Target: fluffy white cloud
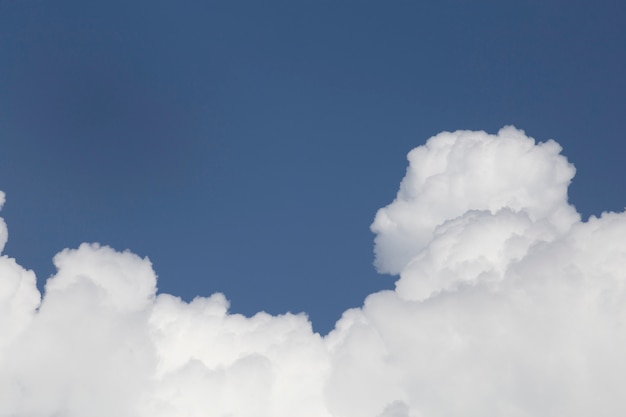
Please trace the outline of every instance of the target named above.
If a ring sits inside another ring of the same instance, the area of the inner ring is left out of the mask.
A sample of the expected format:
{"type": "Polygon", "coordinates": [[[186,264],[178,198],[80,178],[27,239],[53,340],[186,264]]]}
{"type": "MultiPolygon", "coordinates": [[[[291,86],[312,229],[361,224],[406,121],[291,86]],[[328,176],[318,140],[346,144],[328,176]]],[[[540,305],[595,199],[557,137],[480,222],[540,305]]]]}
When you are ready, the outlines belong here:
{"type": "MultiPolygon", "coordinates": [[[[401,275],[394,290],[371,294],[360,308],[346,311],[329,336],[314,334],[305,315],[271,316],[262,312],[250,318],[228,313],[228,302],[221,293],[187,303],[169,294],[156,295],[156,276],[148,260],[93,244],[61,252],[54,259],[59,272],[48,280],[43,299],[35,287],[35,276],[6,256],[0,257],[0,416],[34,417],[123,416],[351,417],[526,416],[613,416],[626,414],[622,391],[626,377],[626,214],[609,212],[583,223],[567,199],[567,187],[575,172],[555,142],[537,143],[520,131],[508,126],[495,135],[464,131],[439,134],[409,153],[409,166],[396,200],[378,212],[371,229],[376,233],[376,264],[380,270],[401,275]]],[[[0,224],[0,247],[7,241],[6,225],[0,224]]]]}
{"type": "Polygon", "coordinates": [[[454,220],[470,210],[484,210],[494,213],[504,208],[517,212],[524,211],[533,222],[541,222],[545,233],[563,232],[580,218],[567,201],[567,188],[576,170],[560,153],[561,147],[553,140],[537,144],[523,132],[512,127],[505,127],[495,135],[472,131],[443,132],[429,139],[426,144],[413,150],[408,154],[409,166],[395,201],[377,213],[372,229],[376,234],[376,264],[381,272],[397,274],[430,242],[437,228],[447,220],[454,220]]]}

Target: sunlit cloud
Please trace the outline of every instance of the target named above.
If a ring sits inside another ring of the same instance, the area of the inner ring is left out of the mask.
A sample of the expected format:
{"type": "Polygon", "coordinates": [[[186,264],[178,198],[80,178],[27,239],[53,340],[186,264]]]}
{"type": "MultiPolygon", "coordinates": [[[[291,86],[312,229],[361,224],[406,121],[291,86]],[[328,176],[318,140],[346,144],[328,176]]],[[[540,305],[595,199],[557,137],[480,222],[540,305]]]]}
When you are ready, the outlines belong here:
{"type": "MultiPolygon", "coordinates": [[[[48,280],[41,296],[33,274],[5,255],[0,260],[0,416],[49,417],[119,416],[356,417],[507,416],[617,416],[626,413],[622,390],[626,383],[626,220],[624,213],[606,213],[583,222],[566,195],[575,171],[555,141],[539,143],[514,127],[505,127],[495,135],[474,131],[442,132],[408,153],[409,166],[394,202],[379,210],[373,223],[376,265],[380,272],[399,275],[395,290],[370,294],[360,308],[347,310],[328,335],[316,334],[305,314],[270,315],[262,312],[250,317],[229,313],[227,297],[219,293],[185,302],[174,295],[157,294],[157,277],[148,259],[93,243],[65,250],[53,257],[58,272],[48,280]]],[[[7,242],[8,232],[3,220],[0,226],[0,249],[7,242]]]]}

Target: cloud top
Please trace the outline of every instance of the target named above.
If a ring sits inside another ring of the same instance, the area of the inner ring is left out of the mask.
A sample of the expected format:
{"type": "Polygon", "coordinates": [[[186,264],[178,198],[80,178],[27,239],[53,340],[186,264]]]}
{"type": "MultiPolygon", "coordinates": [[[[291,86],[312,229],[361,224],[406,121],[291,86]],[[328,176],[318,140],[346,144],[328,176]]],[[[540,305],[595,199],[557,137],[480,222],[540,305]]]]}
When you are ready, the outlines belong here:
{"type": "Polygon", "coordinates": [[[574,167],[560,153],[562,148],[552,140],[538,144],[522,131],[509,126],[502,129],[495,135],[473,131],[443,132],[429,139],[425,145],[414,149],[408,155],[409,166],[396,198],[390,205],[379,210],[371,227],[376,236],[375,245],[376,265],[380,272],[399,274],[411,259],[429,243],[437,227],[471,210],[484,210],[494,213],[504,208],[517,212],[525,212],[533,222],[542,221],[559,233],[566,230],[579,218],[575,210],[567,201],[567,188],[575,173],[574,167]]]}

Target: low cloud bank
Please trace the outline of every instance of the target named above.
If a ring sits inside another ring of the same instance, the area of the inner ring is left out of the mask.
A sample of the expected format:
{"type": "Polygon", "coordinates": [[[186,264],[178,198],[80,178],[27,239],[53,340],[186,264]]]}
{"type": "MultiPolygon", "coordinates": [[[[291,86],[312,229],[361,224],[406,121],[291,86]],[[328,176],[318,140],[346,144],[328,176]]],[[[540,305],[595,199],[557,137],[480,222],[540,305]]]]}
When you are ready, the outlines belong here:
{"type": "MultiPolygon", "coordinates": [[[[626,383],[626,214],[610,212],[584,222],[567,200],[567,188],[575,172],[554,140],[539,144],[516,128],[506,127],[493,136],[484,132],[462,131],[441,133],[409,153],[409,168],[395,200],[377,213],[374,222],[376,265],[380,271],[399,275],[395,290],[370,294],[361,308],[347,310],[327,337],[314,333],[305,314],[273,316],[261,312],[250,318],[228,313],[228,301],[221,293],[187,303],[170,294],[156,294],[156,276],[148,259],[95,244],[64,250],[53,258],[59,272],[47,281],[43,298],[37,290],[34,275],[6,256],[0,257],[0,416],[33,417],[135,416],[338,417],[537,416],[613,416],[626,414],[622,391],[626,383]]],[[[7,227],[0,222],[0,250],[7,241],[7,227]]]]}

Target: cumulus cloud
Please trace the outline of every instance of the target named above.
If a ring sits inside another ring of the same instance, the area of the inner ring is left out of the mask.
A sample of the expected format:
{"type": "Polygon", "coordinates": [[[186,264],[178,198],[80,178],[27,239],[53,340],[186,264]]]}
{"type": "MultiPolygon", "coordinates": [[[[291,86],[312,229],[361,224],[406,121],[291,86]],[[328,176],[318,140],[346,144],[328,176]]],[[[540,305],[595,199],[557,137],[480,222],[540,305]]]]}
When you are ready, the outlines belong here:
{"type": "Polygon", "coordinates": [[[430,243],[439,226],[448,220],[453,220],[472,210],[483,210],[493,214],[503,209],[526,213],[533,222],[540,222],[546,233],[562,232],[579,220],[578,213],[567,203],[567,188],[576,170],[560,153],[562,148],[553,140],[537,144],[523,132],[512,127],[505,127],[495,135],[471,131],[444,132],[428,140],[426,144],[413,150],[408,154],[409,166],[395,201],[377,213],[372,229],[376,234],[376,265],[381,272],[397,274],[426,246],[430,243]]]}
{"type": "MultiPolygon", "coordinates": [[[[399,275],[395,290],[378,292],[367,297],[361,308],[347,310],[327,336],[314,333],[305,314],[272,316],[261,312],[250,318],[228,312],[228,300],[220,293],[186,302],[170,294],[156,294],[156,276],[148,259],[95,244],[84,244],[73,250],[64,250],[53,259],[59,272],[48,280],[43,298],[37,290],[34,274],[6,256],[0,257],[0,416],[36,417],[73,416],[402,417],[475,416],[614,416],[626,413],[622,392],[626,379],[626,214],[610,212],[584,222],[567,200],[567,188],[575,172],[554,141],[539,143],[513,127],[505,127],[495,135],[471,131],[443,132],[409,153],[409,165],[396,199],[377,213],[374,221],[376,265],[380,271],[399,275]]],[[[0,222],[0,247],[7,241],[6,225],[0,222]]]]}

